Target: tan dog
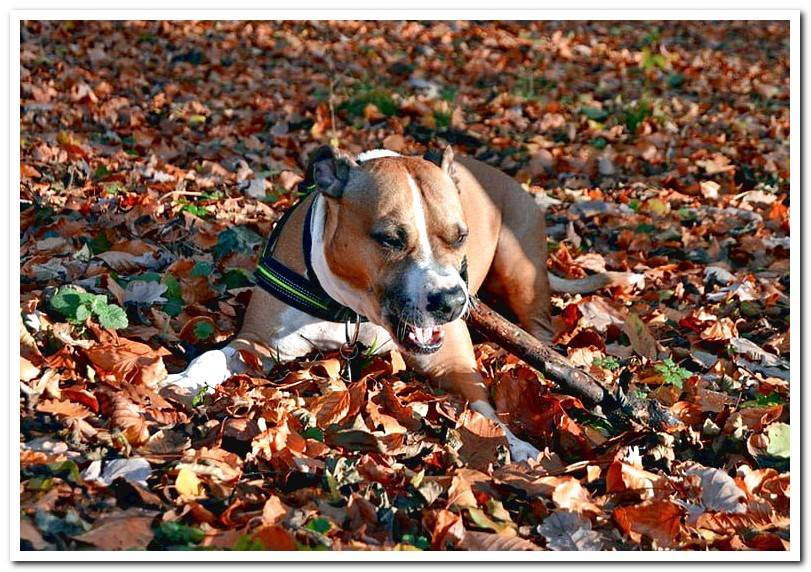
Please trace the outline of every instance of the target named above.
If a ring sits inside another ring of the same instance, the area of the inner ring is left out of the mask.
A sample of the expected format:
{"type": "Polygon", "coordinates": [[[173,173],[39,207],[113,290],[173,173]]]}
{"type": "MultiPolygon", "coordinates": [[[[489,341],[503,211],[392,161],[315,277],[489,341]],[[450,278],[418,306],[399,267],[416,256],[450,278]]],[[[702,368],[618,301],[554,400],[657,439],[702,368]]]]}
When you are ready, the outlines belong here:
{"type": "MultiPolygon", "coordinates": [[[[372,151],[353,158],[325,147],[317,151],[307,173],[316,191],[286,221],[273,250],[273,257],[301,276],[307,273],[302,245],[302,233],[308,207],[311,237],[310,264],[324,291],[334,300],[369,319],[360,326],[360,342],[386,350],[394,343],[404,355],[408,365],[469,402],[471,407],[503,426],[514,462],[538,455],[537,449],[519,439],[498,419],[477,366],[468,329],[462,318],[470,295],[484,289],[507,303],[523,328],[542,339],[550,339],[550,285],[546,267],[546,235],[543,209],[513,179],[480,161],[463,157],[455,160],[451,149],[446,147],[440,166],[419,157],[405,157],[389,151],[372,151]],[[463,278],[465,261],[467,268],[467,284],[463,278]]],[[[187,386],[212,385],[245,368],[235,352],[244,348],[262,357],[268,366],[275,360],[290,360],[318,349],[336,349],[346,341],[345,324],[321,320],[287,304],[258,286],[248,307],[241,332],[226,348],[201,355],[181,374],[170,376],[169,382],[187,386]]],[[[608,273],[573,282],[553,277],[555,290],[577,292],[591,291],[617,278],[608,273]]]]}

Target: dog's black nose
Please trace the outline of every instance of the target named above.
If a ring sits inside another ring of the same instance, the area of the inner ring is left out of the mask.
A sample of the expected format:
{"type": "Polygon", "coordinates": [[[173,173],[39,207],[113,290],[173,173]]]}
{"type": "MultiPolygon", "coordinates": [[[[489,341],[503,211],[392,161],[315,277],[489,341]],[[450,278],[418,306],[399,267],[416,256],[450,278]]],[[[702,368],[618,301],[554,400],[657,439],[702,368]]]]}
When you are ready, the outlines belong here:
{"type": "Polygon", "coordinates": [[[464,308],[466,301],[466,296],[464,290],[460,285],[450,289],[436,291],[429,294],[427,298],[427,305],[426,310],[440,323],[450,322],[460,316],[464,308]]]}

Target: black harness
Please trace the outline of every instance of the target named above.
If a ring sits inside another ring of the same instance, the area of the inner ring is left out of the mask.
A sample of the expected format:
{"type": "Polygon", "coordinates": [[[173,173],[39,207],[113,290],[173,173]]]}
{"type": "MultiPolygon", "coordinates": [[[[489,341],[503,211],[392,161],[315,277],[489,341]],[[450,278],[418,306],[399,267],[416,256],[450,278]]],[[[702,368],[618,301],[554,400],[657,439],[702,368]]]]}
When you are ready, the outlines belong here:
{"type": "Polygon", "coordinates": [[[306,272],[304,276],[292,270],[273,256],[273,250],[284,226],[294,211],[302,205],[307,199],[302,200],[285,212],[276,224],[264,248],[255,272],[256,283],[286,304],[322,320],[334,322],[359,321],[368,321],[364,317],[330,297],[320,284],[312,267],[311,256],[312,239],[310,230],[312,215],[316,197],[313,198],[304,219],[302,242],[306,272]]]}

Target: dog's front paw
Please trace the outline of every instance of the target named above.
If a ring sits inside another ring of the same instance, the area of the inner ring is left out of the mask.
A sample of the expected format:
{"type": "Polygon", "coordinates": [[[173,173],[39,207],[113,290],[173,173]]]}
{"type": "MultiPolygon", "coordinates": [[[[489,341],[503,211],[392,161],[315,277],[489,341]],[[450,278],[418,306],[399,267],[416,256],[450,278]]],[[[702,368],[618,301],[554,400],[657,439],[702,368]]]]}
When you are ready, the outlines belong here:
{"type": "Polygon", "coordinates": [[[171,374],[163,381],[163,385],[174,385],[194,392],[199,391],[203,386],[213,387],[229,378],[232,374],[229,362],[231,355],[226,350],[230,348],[223,348],[206,352],[193,360],[185,371],[175,374],[171,374]]]}
{"type": "Polygon", "coordinates": [[[510,452],[511,462],[524,462],[530,459],[537,459],[542,453],[532,445],[516,437],[512,436],[512,438],[508,437],[508,445],[510,452]]]}

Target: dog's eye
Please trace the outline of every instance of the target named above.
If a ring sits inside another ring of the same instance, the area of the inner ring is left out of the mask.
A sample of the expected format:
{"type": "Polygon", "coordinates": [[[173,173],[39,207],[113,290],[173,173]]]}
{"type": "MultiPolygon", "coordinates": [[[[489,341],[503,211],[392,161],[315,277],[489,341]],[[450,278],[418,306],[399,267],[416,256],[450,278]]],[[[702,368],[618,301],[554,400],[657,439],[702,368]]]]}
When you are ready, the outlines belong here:
{"type": "Polygon", "coordinates": [[[451,246],[455,248],[461,248],[465,243],[467,239],[469,233],[467,229],[460,229],[455,239],[451,242],[451,246]]]}
{"type": "Polygon", "coordinates": [[[400,233],[373,233],[372,238],[379,244],[385,248],[391,250],[401,250],[405,248],[405,237],[400,233]]]}

